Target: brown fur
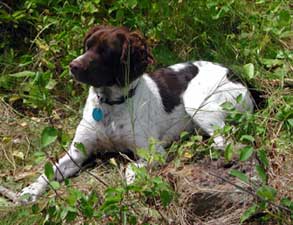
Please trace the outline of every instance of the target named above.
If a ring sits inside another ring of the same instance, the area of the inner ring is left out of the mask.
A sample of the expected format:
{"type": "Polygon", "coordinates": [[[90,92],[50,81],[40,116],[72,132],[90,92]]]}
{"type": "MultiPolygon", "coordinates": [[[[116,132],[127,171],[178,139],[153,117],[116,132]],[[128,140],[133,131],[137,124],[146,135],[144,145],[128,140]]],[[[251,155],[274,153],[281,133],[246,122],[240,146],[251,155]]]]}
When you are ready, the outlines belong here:
{"type": "Polygon", "coordinates": [[[148,65],[153,63],[153,58],[147,45],[147,41],[140,32],[136,31],[132,32],[126,27],[116,27],[100,25],[89,30],[85,36],[84,42],[85,52],[82,58],[72,61],[70,65],[71,70],[76,79],[84,83],[97,87],[114,86],[112,85],[125,86],[140,76],[144,73],[148,65]]]}

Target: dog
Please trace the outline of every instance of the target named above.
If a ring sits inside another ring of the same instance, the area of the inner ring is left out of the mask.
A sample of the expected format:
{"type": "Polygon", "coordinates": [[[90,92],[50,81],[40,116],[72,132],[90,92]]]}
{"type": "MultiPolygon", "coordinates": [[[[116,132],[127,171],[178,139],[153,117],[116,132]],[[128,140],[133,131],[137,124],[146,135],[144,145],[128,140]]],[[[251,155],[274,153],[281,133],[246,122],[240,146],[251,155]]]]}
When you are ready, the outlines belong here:
{"type": "MultiPolygon", "coordinates": [[[[214,138],[214,146],[222,150],[225,146],[225,139],[221,136],[214,136],[215,129],[224,127],[227,113],[221,106],[224,102],[229,102],[240,112],[252,112],[254,108],[254,100],[247,87],[236,78],[232,71],[221,65],[205,61],[197,61],[181,63],[157,70],[151,73],[145,73],[148,65],[153,64],[154,60],[146,40],[139,31],[131,31],[127,28],[98,25],[89,30],[84,39],[85,53],[71,62],[69,66],[71,74],[75,80],[90,85],[89,92],[84,109],[82,118],[78,126],[68,153],[60,159],[54,167],[56,181],[61,181],[78,173],[83,163],[98,152],[116,151],[121,152],[131,149],[134,153],[137,148],[148,148],[150,138],[157,139],[156,150],[164,155],[164,148],[179,138],[180,134],[184,131],[190,132],[199,131],[214,138]],[[87,154],[82,153],[77,147],[76,143],[82,143],[86,150],[87,154]],[[242,96],[241,102],[236,101],[237,96],[242,96]]],[[[20,191],[20,196],[29,194],[29,201],[35,201],[48,187],[47,177],[43,174],[34,183],[20,191]]],[[[129,167],[126,176],[133,180],[134,173],[129,167]]],[[[137,162],[138,167],[145,162],[137,162]]]]}

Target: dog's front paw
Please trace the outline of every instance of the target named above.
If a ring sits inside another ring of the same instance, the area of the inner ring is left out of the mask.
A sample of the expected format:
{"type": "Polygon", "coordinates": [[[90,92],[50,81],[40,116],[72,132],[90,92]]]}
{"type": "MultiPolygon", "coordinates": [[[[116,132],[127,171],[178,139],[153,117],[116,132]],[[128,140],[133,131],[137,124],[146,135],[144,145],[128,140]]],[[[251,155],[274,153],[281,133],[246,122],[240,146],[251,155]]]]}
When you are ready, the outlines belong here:
{"type": "Polygon", "coordinates": [[[34,202],[38,199],[39,195],[40,196],[46,191],[48,186],[48,182],[45,176],[43,175],[41,175],[36,181],[27,187],[23,188],[18,194],[19,203],[22,204],[26,204],[34,202]]]}
{"type": "Polygon", "coordinates": [[[128,164],[126,169],[125,172],[125,177],[127,185],[128,185],[132,184],[135,180],[136,176],[135,170],[135,166],[137,168],[141,168],[146,166],[146,162],[141,160],[137,161],[139,162],[128,164]]]}
{"type": "Polygon", "coordinates": [[[37,189],[32,185],[29,186],[24,188],[18,193],[18,200],[20,204],[27,204],[32,203],[36,201],[39,195],[39,193],[37,189]]]}
{"type": "Polygon", "coordinates": [[[222,150],[224,151],[227,145],[225,138],[222,136],[218,136],[214,138],[214,140],[213,138],[214,142],[211,146],[215,149],[218,150],[222,150]]]}

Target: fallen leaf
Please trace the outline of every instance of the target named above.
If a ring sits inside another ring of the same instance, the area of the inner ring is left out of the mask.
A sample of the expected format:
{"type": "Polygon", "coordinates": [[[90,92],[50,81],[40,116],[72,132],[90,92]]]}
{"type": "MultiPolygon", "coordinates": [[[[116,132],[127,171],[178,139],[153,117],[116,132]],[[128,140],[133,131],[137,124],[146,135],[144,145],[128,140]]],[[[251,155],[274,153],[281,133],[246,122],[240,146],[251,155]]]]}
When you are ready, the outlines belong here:
{"type": "Polygon", "coordinates": [[[19,151],[14,151],[12,154],[13,156],[22,160],[24,159],[24,153],[19,151]]]}
{"type": "Polygon", "coordinates": [[[26,127],[28,125],[27,122],[23,122],[20,124],[22,127],[26,127]]]}

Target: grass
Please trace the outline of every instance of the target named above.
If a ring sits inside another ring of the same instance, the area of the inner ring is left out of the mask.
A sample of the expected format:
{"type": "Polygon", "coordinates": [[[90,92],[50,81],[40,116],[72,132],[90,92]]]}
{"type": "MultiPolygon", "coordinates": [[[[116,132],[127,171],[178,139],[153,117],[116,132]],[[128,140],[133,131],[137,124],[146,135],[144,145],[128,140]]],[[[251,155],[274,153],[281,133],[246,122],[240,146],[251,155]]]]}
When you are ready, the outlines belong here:
{"type": "MultiPolygon", "coordinates": [[[[245,184],[254,190],[256,197],[240,207],[240,211],[234,215],[238,222],[247,207],[256,204],[257,209],[249,215],[255,215],[256,220],[284,224],[292,222],[292,215],[260,199],[260,191],[269,186],[269,194],[277,194],[268,201],[292,209],[292,161],[293,101],[292,97],[293,61],[292,5],[289,0],[276,1],[220,0],[178,1],[149,1],[123,0],[111,2],[105,1],[54,1],[28,0],[19,4],[0,2],[0,69],[0,152],[0,174],[1,184],[16,191],[33,181],[49,157],[54,159],[63,152],[62,145],[70,142],[80,117],[87,92],[87,87],[72,81],[68,73],[68,63],[82,52],[82,38],[87,29],[95,24],[105,23],[116,25],[123,25],[142,30],[148,38],[157,64],[148,70],[184,61],[201,59],[218,62],[226,65],[241,74],[242,78],[263,91],[268,104],[252,116],[238,121],[238,132],[230,129],[234,125],[228,124],[225,130],[219,131],[231,138],[235,142],[243,142],[243,135],[253,137],[253,156],[264,152],[269,162],[259,164],[265,173],[258,172],[249,178],[256,176],[265,179],[255,187],[252,182],[245,184]],[[40,145],[40,139],[43,128],[53,126],[60,132],[58,141],[46,148],[46,155],[40,145]]],[[[142,172],[142,176],[147,177],[143,183],[134,190],[126,190],[122,177],[123,163],[116,159],[117,166],[107,162],[93,171],[104,179],[115,192],[124,191],[128,194],[118,203],[110,206],[119,208],[119,216],[113,208],[105,209],[109,217],[95,216],[104,224],[120,224],[124,214],[129,221],[136,219],[138,224],[151,224],[175,221],[182,224],[186,219],[186,215],[177,212],[193,212],[183,210],[188,201],[183,201],[188,195],[183,190],[190,190],[189,195],[197,196],[194,190],[187,189],[178,170],[187,175],[189,170],[195,170],[203,158],[208,157],[218,158],[218,154],[212,151],[209,140],[202,141],[200,137],[194,135],[174,143],[170,149],[174,159],[159,170],[142,172]],[[173,199],[166,209],[161,200],[168,200],[168,193],[172,193],[173,199]],[[164,182],[158,182],[157,176],[161,177],[175,193],[169,191],[164,182]],[[136,206],[135,210],[128,206],[132,204],[136,206]],[[153,195],[146,191],[152,189],[153,195]]],[[[63,213],[67,219],[75,213],[71,210],[79,207],[62,201],[51,190],[38,206],[32,213],[32,207],[24,207],[10,208],[8,200],[0,196],[0,211],[1,219],[4,224],[39,224],[48,214],[52,223],[64,222],[61,209],[67,209],[63,213]]],[[[84,173],[81,177],[72,179],[73,186],[62,185],[59,191],[61,196],[72,196],[70,190],[75,189],[83,190],[78,199],[79,204],[91,204],[91,200],[86,197],[94,189],[101,198],[98,207],[94,208],[94,212],[110,198],[109,190],[84,173]]],[[[93,222],[93,218],[83,210],[77,212],[76,223],[93,222]]],[[[234,149],[232,158],[238,162],[238,152],[234,149]]],[[[198,181],[195,175],[189,174],[188,178],[198,181]]],[[[231,212],[223,210],[222,215],[226,216],[231,212]]],[[[241,163],[248,166],[252,159],[241,163]]],[[[229,177],[236,183],[240,180],[229,177]]],[[[219,188],[215,183],[212,190],[219,188]]],[[[202,170],[208,170],[203,164],[202,170]]],[[[223,174],[229,172],[223,169],[223,174]]],[[[229,155],[226,149],[225,156],[229,155]]]]}

